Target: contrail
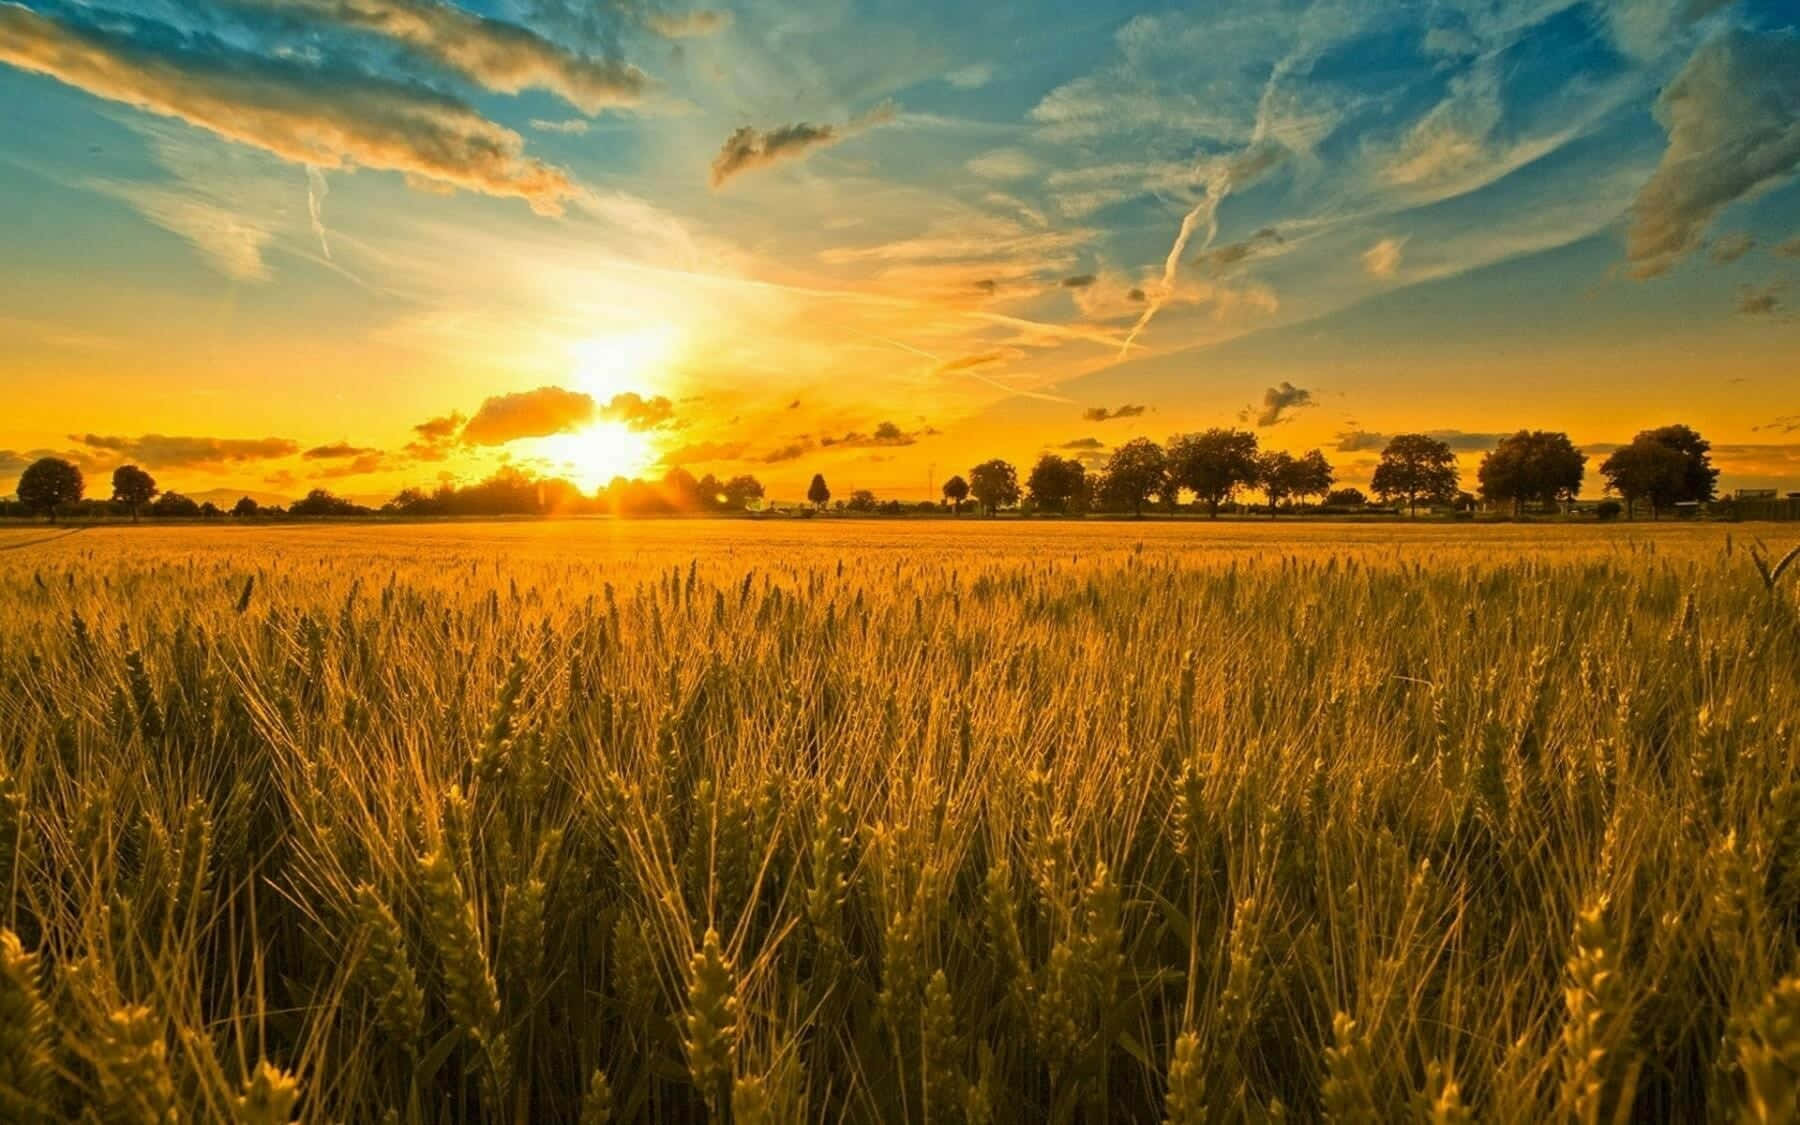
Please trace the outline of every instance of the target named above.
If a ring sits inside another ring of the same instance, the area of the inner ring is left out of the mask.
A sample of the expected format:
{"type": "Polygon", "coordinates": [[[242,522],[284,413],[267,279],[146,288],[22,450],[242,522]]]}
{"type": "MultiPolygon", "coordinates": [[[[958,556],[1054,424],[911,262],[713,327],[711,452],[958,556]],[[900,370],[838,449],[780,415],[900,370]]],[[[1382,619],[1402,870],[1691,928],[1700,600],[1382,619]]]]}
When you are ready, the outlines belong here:
{"type": "Polygon", "coordinates": [[[315,166],[307,164],[308,196],[308,205],[312,226],[319,239],[323,255],[328,262],[332,259],[322,212],[324,198],[329,194],[329,184],[323,171],[315,166]]]}

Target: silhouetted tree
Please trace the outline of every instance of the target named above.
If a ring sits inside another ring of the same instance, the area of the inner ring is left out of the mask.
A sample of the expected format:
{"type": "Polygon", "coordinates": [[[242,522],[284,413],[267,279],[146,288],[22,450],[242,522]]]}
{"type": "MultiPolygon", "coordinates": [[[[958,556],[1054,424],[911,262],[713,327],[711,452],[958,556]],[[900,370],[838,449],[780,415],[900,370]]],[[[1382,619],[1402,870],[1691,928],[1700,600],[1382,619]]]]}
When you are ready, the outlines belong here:
{"type": "Polygon", "coordinates": [[[1322,497],[1329,493],[1335,480],[1334,469],[1321,451],[1317,448],[1308,451],[1296,460],[1292,484],[1292,493],[1303,500],[1315,496],[1322,497]]]}
{"type": "Polygon", "coordinates": [[[999,508],[1018,503],[1020,492],[1015,467],[1002,459],[993,459],[973,468],[969,475],[970,491],[991,517],[999,508]]]}
{"type": "Polygon", "coordinates": [[[126,507],[130,513],[134,523],[138,521],[139,511],[155,497],[159,490],[153,477],[146,471],[136,465],[122,465],[115,469],[112,475],[112,499],[114,503],[126,507]]]}
{"type": "Polygon", "coordinates": [[[1100,493],[1108,502],[1131,508],[1135,518],[1141,518],[1142,509],[1153,495],[1164,494],[1170,487],[1169,460],[1161,446],[1147,438],[1140,437],[1127,442],[1116,448],[1108,460],[1101,483],[1100,493]]]}
{"type": "Polygon", "coordinates": [[[1174,484],[1192,491],[1215,519],[1221,504],[1227,501],[1241,488],[1254,484],[1258,478],[1258,439],[1254,433],[1235,429],[1214,428],[1201,433],[1178,435],[1171,439],[1167,457],[1170,476],[1174,484]]]}
{"type": "Polygon", "coordinates": [[[149,507],[150,514],[157,518],[195,518],[201,515],[200,505],[189,497],[174,491],[164,491],[149,507]]]}
{"type": "Polygon", "coordinates": [[[1068,512],[1072,502],[1085,493],[1087,472],[1079,461],[1063,458],[1053,453],[1044,453],[1033,468],[1027,480],[1027,491],[1034,504],[1042,510],[1061,513],[1068,512]]]}
{"type": "Polygon", "coordinates": [[[807,499],[817,508],[822,510],[830,499],[831,494],[822,474],[815,474],[808,488],[807,499]]]}
{"type": "Polygon", "coordinates": [[[1705,502],[1715,497],[1718,471],[1710,462],[1710,444],[1690,427],[1678,424],[1640,432],[1630,444],[1615,450],[1599,468],[1610,488],[1624,497],[1628,516],[1633,513],[1637,499],[1649,500],[1654,520],[1660,509],[1682,502],[1705,502]]]}
{"type": "Polygon", "coordinates": [[[1294,492],[1297,473],[1297,462],[1288,452],[1271,450],[1260,453],[1257,462],[1257,482],[1267,496],[1271,518],[1276,515],[1279,503],[1294,492]]]}
{"type": "Polygon", "coordinates": [[[1329,507],[1361,507],[1367,503],[1367,496],[1360,490],[1353,487],[1346,487],[1330,491],[1324,498],[1325,505],[1329,507]]]}
{"type": "Polygon", "coordinates": [[[961,504],[967,500],[970,492],[970,487],[967,481],[960,475],[953,475],[942,487],[942,495],[953,504],[953,514],[959,516],[961,504]]]}
{"type": "Polygon", "coordinates": [[[760,501],[765,495],[764,485],[753,476],[747,475],[739,475],[728,480],[722,487],[726,506],[734,510],[746,510],[754,501],[760,501]]]}
{"type": "Polygon", "coordinates": [[[877,498],[873,491],[866,489],[857,489],[852,492],[845,506],[847,510],[862,513],[875,511],[877,507],[877,498]]]}
{"type": "Polygon", "coordinates": [[[28,511],[46,513],[50,522],[55,523],[59,507],[80,502],[84,492],[84,481],[81,471],[73,463],[59,458],[45,457],[34,462],[23,471],[17,486],[17,498],[28,511]]]}
{"type": "Polygon", "coordinates": [[[1484,457],[1478,475],[1482,496],[1491,502],[1511,501],[1516,515],[1531,500],[1549,505],[1578,495],[1584,474],[1586,458],[1563,432],[1521,430],[1501,440],[1496,449],[1484,457]]]}
{"type": "Polygon", "coordinates": [[[1386,501],[1403,500],[1412,515],[1420,501],[1446,503],[1455,497],[1459,480],[1456,456],[1447,443],[1424,434],[1412,433],[1394,436],[1383,451],[1371,482],[1372,490],[1386,501]]]}
{"type": "Polygon", "coordinates": [[[299,516],[347,516],[367,514],[368,510],[348,500],[340,498],[322,488],[314,488],[302,499],[290,505],[289,513],[299,516]]]}
{"type": "Polygon", "coordinates": [[[255,517],[259,514],[260,506],[257,501],[245,494],[236,502],[231,510],[233,517],[243,518],[255,517]]]}

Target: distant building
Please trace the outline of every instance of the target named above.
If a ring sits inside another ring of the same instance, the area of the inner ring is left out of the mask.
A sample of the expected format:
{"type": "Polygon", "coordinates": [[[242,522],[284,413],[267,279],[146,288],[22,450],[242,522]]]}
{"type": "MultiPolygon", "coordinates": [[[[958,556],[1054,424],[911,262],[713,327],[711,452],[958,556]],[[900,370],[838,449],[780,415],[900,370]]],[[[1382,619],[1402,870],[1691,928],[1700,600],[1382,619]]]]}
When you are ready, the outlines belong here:
{"type": "Polygon", "coordinates": [[[1774,500],[1778,498],[1778,490],[1774,488],[1759,489],[1740,488],[1735,491],[1735,499],[1742,501],[1749,501],[1774,500]]]}

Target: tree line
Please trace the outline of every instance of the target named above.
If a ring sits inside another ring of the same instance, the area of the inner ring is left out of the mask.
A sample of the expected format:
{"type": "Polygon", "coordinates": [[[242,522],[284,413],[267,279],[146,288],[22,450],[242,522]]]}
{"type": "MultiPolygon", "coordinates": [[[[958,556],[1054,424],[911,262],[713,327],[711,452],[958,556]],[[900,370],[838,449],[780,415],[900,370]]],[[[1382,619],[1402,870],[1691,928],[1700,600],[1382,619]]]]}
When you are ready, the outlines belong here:
{"type": "MultiPolygon", "coordinates": [[[[1174,512],[1191,495],[1193,507],[1215,517],[1244,494],[1259,495],[1270,516],[1317,498],[1325,509],[1354,509],[1368,501],[1358,488],[1336,488],[1336,470],[1319,448],[1301,454],[1261,449],[1256,433],[1232,427],[1173,435],[1164,445],[1142,437],[1124,443],[1092,470],[1080,460],[1046,451],[1021,482],[1016,466],[1002,459],[987,460],[942,484],[943,504],[957,516],[970,500],[989,514],[1023,505],[1033,512],[1070,515],[1094,511],[1128,512],[1137,517],[1153,506],[1174,512]]],[[[394,515],[407,517],[568,514],[658,515],[738,512],[760,506],[766,489],[754,476],[697,477],[678,467],[657,481],[617,477],[590,497],[565,479],[536,477],[510,466],[476,484],[404,489],[379,509],[360,505],[319,488],[286,507],[263,506],[245,495],[228,512],[238,518],[394,515]]],[[[1689,426],[1676,424],[1640,432],[1631,443],[1612,450],[1598,468],[1609,494],[1618,496],[1628,517],[1645,503],[1653,518],[1674,505],[1714,500],[1718,475],[1706,440],[1689,426]]],[[[1578,497],[1589,460],[1562,431],[1521,430],[1500,440],[1476,467],[1479,499],[1521,515],[1529,506],[1558,506],[1578,497]]],[[[148,471],[128,464],[113,470],[110,501],[85,501],[85,481],[78,465],[47,456],[27,466],[17,486],[17,515],[99,514],[93,505],[132,516],[195,518],[225,516],[225,510],[161,488],[148,471]]],[[[1428,433],[1392,436],[1381,452],[1369,485],[1376,498],[1416,514],[1419,505],[1473,508],[1478,496],[1462,491],[1459,457],[1447,442],[1428,433]]],[[[845,511],[899,514],[910,506],[859,489],[836,505],[845,511]]],[[[824,510],[833,498],[823,474],[814,474],[805,497],[815,509],[824,510]]],[[[1619,503],[1609,500],[1600,505],[1601,516],[1617,514],[1619,503]]],[[[937,508],[930,500],[910,507],[937,508]]]]}

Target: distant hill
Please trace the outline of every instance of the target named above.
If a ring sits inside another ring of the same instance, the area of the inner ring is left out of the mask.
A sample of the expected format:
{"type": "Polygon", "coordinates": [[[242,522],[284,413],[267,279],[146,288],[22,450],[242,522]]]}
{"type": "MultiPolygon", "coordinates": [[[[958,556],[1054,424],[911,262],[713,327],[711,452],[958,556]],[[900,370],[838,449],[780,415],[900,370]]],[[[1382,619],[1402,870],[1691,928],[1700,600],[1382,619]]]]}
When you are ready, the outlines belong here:
{"type": "Polygon", "coordinates": [[[292,502],[292,498],[276,493],[240,489],[216,488],[203,491],[182,493],[198,503],[212,502],[217,507],[228,510],[242,497],[247,495],[261,506],[277,505],[286,506],[292,502]]]}

